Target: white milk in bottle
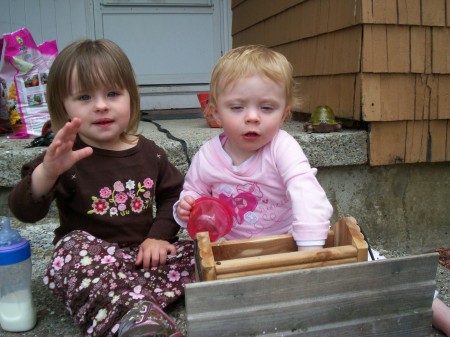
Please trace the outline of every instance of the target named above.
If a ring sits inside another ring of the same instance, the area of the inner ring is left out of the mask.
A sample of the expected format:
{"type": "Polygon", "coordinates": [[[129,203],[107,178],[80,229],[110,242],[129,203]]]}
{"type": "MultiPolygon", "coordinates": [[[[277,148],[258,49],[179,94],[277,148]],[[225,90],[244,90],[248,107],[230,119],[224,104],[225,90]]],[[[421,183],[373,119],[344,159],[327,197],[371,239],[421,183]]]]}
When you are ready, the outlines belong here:
{"type": "Polygon", "coordinates": [[[31,252],[30,243],[20,236],[18,232],[10,228],[10,222],[8,218],[3,217],[2,222],[2,228],[0,231],[0,324],[3,330],[7,331],[16,332],[26,331],[32,329],[36,323],[36,311],[32,300],[31,283],[31,252]]]}

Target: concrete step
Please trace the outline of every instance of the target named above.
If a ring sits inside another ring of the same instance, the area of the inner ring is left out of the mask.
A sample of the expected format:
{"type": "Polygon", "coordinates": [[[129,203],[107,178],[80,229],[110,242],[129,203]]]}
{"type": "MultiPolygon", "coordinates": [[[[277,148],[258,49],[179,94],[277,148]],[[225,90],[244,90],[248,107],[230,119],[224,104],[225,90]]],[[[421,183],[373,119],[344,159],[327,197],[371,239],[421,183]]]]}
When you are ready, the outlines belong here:
{"type": "MultiPolygon", "coordinates": [[[[310,134],[303,132],[303,123],[292,121],[285,123],[283,128],[291,134],[301,145],[312,166],[317,167],[325,167],[355,165],[367,164],[367,132],[360,130],[346,130],[341,132],[321,134],[310,134]]],[[[154,140],[157,144],[165,149],[172,163],[184,173],[187,171],[188,165],[186,154],[191,158],[203,143],[220,133],[221,129],[208,127],[203,119],[197,118],[193,119],[175,120],[140,121],[139,132],[148,138],[154,140]],[[182,141],[172,139],[167,136],[172,136],[182,141]],[[182,145],[183,141],[186,145],[186,152],[182,145]]],[[[23,163],[31,160],[44,151],[46,147],[25,148],[30,144],[31,140],[11,140],[3,135],[0,139],[0,151],[2,160],[0,160],[0,187],[4,188],[13,187],[18,181],[20,177],[20,169],[23,163]]]]}

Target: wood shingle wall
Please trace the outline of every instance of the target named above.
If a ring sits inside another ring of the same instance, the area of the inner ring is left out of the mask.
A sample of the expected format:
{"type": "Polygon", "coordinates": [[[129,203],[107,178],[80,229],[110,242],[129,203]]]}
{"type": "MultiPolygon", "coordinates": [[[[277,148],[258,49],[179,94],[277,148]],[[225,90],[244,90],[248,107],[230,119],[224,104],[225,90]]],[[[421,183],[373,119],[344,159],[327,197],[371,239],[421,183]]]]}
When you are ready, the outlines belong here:
{"type": "Polygon", "coordinates": [[[232,4],[233,14],[233,47],[248,44],[264,44],[284,54],[291,61],[303,95],[304,104],[295,110],[311,113],[317,105],[326,104],[332,107],[337,117],[369,122],[370,156],[370,165],[386,165],[398,163],[409,163],[450,161],[450,57],[450,0],[284,0],[280,1],[264,0],[234,0],[232,4]]]}

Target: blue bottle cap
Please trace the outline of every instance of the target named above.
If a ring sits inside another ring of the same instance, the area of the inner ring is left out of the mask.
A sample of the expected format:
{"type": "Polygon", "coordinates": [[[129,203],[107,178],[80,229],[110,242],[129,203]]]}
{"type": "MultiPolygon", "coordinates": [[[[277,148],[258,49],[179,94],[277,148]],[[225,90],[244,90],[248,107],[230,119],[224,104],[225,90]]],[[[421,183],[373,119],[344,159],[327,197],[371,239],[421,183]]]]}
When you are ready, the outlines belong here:
{"type": "Polygon", "coordinates": [[[30,244],[26,239],[22,238],[17,230],[11,229],[10,224],[10,220],[6,217],[2,217],[2,228],[0,231],[0,266],[13,264],[18,263],[27,259],[31,257],[31,249],[30,244]]]}

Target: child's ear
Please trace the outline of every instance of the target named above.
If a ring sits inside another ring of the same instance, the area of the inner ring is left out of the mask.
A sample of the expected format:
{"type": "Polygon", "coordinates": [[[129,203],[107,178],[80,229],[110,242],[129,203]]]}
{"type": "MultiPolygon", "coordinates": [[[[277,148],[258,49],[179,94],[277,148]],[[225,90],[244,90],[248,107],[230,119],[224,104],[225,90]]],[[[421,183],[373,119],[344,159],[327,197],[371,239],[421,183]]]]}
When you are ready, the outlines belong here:
{"type": "Polygon", "coordinates": [[[211,114],[214,118],[217,123],[221,126],[222,123],[217,109],[215,105],[210,103],[209,110],[211,114]]]}
{"type": "Polygon", "coordinates": [[[289,119],[291,112],[291,106],[289,105],[287,106],[286,106],[283,116],[282,122],[283,120],[283,122],[287,119],[289,119]]]}

